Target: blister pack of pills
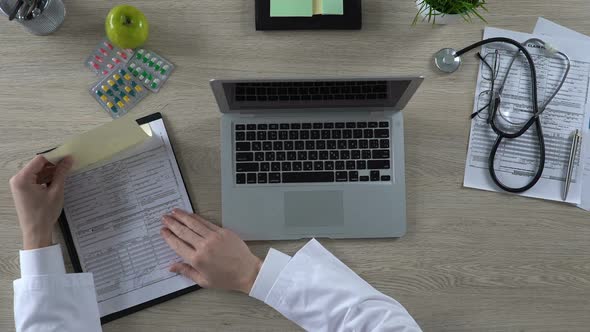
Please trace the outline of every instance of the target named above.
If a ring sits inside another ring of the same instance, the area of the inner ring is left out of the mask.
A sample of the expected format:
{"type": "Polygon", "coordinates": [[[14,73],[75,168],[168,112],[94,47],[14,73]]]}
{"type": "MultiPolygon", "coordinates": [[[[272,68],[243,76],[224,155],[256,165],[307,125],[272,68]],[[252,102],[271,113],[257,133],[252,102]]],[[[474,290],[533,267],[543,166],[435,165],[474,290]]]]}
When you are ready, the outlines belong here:
{"type": "Polygon", "coordinates": [[[117,66],[114,71],[103,78],[89,90],[90,92],[98,102],[114,119],[124,115],[142,99],[146,96],[148,92],[139,81],[132,76],[123,66],[117,66]]]}
{"type": "Polygon", "coordinates": [[[122,49],[115,46],[109,41],[105,39],[98,44],[94,51],[90,54],[85,63],[91,70],[100,75],[109,75],[118,65],[127,63],[133,56],[134,52],[132,49],[122,49]]]}
{"type": "Polygon", "coordinates": [[[158,92],[161,87],[167,80],[174,68],[173,64],[164,58],[155,53],[155,52],[139,48],[135,53],[132,59],[127,64],[127,68],[131,74],[137,78],[147,89],[154,92],[158,92]]]}

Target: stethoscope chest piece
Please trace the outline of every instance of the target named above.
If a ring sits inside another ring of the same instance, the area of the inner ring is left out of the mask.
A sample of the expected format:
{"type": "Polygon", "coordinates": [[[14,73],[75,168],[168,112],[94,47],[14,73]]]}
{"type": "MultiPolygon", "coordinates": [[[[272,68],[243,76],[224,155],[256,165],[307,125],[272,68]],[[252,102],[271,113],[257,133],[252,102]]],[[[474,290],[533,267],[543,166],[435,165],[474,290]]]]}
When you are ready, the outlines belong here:
{"type": "Polygon", "coordinates": [[[461,63],[461,58],[456,55],[456,50],[451,48],[443,48],[437,52],[434,56],[434,60],[436,67],[440,70],[444,72],[451,73],[456,71],[460,67],[461,63]]]}

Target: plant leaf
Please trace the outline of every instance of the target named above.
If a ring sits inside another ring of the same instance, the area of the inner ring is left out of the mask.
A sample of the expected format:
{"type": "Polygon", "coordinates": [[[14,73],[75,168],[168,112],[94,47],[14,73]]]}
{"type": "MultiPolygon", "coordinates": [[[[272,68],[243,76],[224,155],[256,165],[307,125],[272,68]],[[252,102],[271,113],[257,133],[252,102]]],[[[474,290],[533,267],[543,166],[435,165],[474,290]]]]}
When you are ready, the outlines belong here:
{"type": "Polygon", "coordinates": [[[471,9],[471,12],[484,22],[487,23],[487,22],[483,16],[478,13],[476,9],[471,9]]]}
{"type": "Polygon", "coordinates": [[[424,15],[423,21],[435,23],[436,16],[441,16],[455,14],[461,15],[462,19],[472,24],[474,16],[487,23],[487,22],[479,12],[478,10],[480,7],[483,11],[488,12],[488,8],[484,5],[487,4],[487,0],[420,0],[419,5],[420,7],[418,13],[414,18],[413,25],[418,20],[419,15],[425,13],[427,7],[428,14],[424,15]]]}

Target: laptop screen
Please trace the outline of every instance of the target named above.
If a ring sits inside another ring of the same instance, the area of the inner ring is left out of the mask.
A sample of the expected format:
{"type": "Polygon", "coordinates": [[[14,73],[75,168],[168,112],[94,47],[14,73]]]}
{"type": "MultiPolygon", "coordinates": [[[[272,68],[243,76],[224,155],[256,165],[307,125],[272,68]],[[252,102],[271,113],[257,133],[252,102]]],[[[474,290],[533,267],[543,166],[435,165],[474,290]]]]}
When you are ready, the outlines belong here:
{"type": "Polygon", "coordinates": [[[223,82],[222,87],[230,110],[296,109],[307,108],[342,108],[381,107],[394,108],[399,102],[411,83],[412,79],[390,80],[366,80],[329,80],[259,81],[223,82]]]}

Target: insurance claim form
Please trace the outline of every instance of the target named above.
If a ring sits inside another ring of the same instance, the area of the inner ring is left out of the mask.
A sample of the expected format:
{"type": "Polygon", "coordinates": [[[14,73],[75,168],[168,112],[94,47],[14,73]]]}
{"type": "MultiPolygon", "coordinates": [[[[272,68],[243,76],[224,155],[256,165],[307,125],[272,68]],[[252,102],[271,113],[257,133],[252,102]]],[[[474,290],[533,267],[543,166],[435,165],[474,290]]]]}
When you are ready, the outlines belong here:
{"type": "Polygon", "coordinates": [[[167,245],[159,233],[162,215],[176,207],[193,212],[162,118],[149,123],[154,136],[141,145],[118,154],[107,162],[73,173],[66,180],[64,210],[83,272],[93,273],[99,308],[101,317],[126,309],[194,285],[190,280],[168,271],[169,265],[182,260],[167,245]]]}
{"type": "MultiPolygon", "coordinates": [[[[590,60],[587,56],[590,49],[575,43],[565,42],[545,36],[538,36],[542,40],[555,46],[571,58],[571,70],[562,88],[541,116],[546,148],[546,161],[542,177],[535,186],[520,195],[545,199],[561,201],[574,129],[582,129],[583,123],[587,123],[586,103],[590,71],[590,60]]],[[[538,164],[539,154],[538,142],[533,125],[524,135],[516,139],[504,139],[498,150],[494,167],[499,179],[504,183],[513,187],[525,185],[530,180],[538,164]]],[[[492,130],[486,120],[477,117],[472,121],[464,181],[465,186],[484,190],[503,191],[492,182],[488,169],[488,157],[493,143],[497,136],[492,130]]],[[[539,92],[538,96],[540,104],[552,93],[564,74],[565,62],[558,56],[549,55],[541,48],[527,47],[536,65],[539,92]]],[[[529,71],[516,61],[505,87],[502,97],[502,107],[511,108],[526,107],[530,110],[531,100],[529,71]]],[[[503,78],[511,58],[515,52],[515,48],[504,44],[493,43],[482,47],[481,56],[499,51],[501,58],[498,82],[503,78]]],[[[581,198],[582,177],[580,163],[585,157],[578,154],[576,160],[567,202],[578,204],[581,198]]],[[[487,27],[484,32],[484,39],[494,37],[506,37],[523,42],[535,35],[487,27]]],[[[488,100],[481,96],[482,92],[490,89],[490,81],[482,78],[483,63],[481,64],[474,101],[474,112],[488,100]]],[[[583,147],[580,152],[585,152],[583,147]]]]}
{"type": "MultiPolygon", "coordinates": [[[[586,49],[590,48],[590,37],[577,32],[550,21],[543,18],[539,18],[532,33],[546,35],[561,40],[568,39],[572,42],[579,43],[583,43],[587,45],[586,49]]],[[[582,184],[581,202],[577,206],[587,211],[590,211],[590,123],[587,127],[586,124],[582,133],[583,141],[582,147],[585,151],[585,157],[582,184]]],[[[590,105],[587,103],[587,113],[590,113],[590,105]]]]}

